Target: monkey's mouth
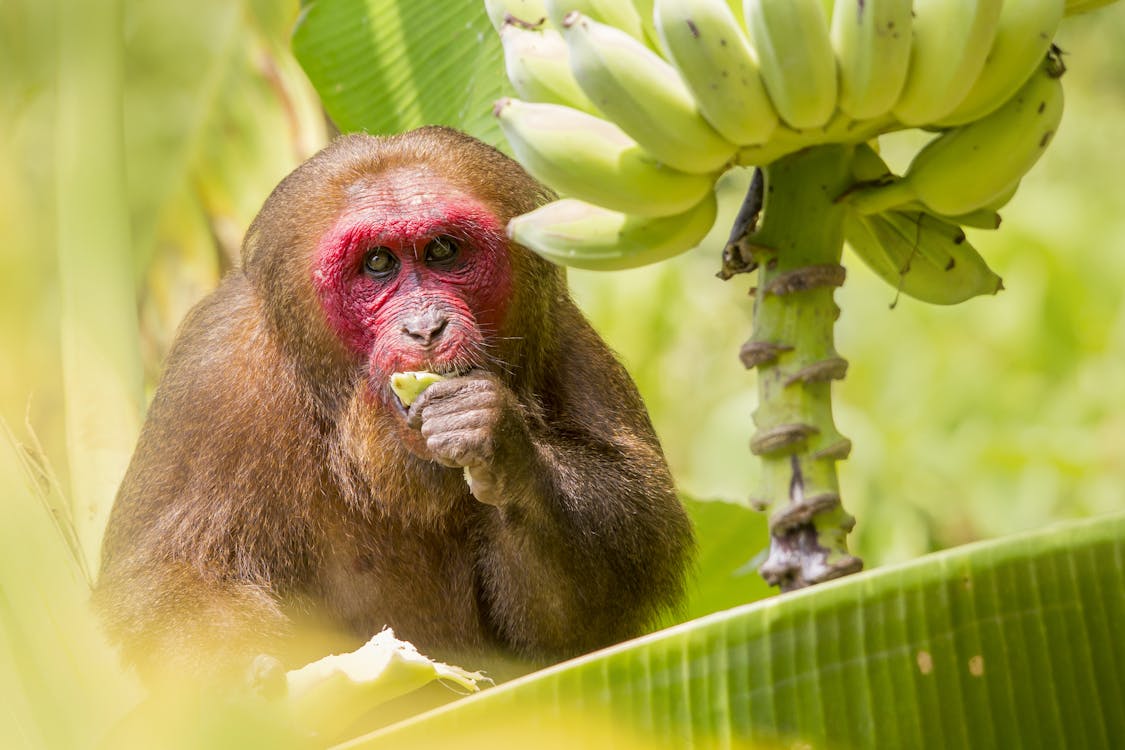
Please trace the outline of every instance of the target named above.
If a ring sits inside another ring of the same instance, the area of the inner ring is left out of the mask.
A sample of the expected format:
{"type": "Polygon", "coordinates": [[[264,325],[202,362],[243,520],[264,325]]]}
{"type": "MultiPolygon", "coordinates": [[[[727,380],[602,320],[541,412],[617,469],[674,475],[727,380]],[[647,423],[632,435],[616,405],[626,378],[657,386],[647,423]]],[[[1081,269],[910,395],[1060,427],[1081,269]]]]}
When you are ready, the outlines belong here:
{"type": "Polygon", "coordinates": [[[448,379],[462,376],[468,374],[471,368],[448,363],[446,364],[426,362],[415,370],[419,372],[431,373],[444,379],[448,379]]]}
{"type": "Polygon", "coordinates": [[[402,415],[408,413],[410,407],[422,394],[428,388],[435,383],[465,374],[469,370],[455,367],[428,367],[424,369],[401,371],[395,372],[387,379],[384,393],[388,400],[397,406],[402,415]]]}
{"type": "Polygon", "coordinates": [[[449,364],[442,365],[438,364],[433,365],[428,365],[425,370],[446,378],[450,378],[462,376],[468,373],[471,368],[449,364]]]}

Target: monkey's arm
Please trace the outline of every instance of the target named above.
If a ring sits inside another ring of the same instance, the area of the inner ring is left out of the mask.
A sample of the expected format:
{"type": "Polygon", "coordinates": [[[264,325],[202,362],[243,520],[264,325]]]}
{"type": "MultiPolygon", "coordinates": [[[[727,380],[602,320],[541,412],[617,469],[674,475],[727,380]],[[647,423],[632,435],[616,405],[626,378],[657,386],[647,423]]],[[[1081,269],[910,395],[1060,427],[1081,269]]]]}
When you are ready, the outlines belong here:
{"type": "Polygon", "coordinates": [[[316,477],[311,451],[316,442],[303,424],[300,404],[282,361],[261,324],[255,299],[240,276],[234,275],[193,311],[182,327],[109,519],[95,601],[110,634],[150,682],[164,675],[237,676],[258,652],[269,651],[289,627],[275,593],[294,574],[303,555],[301,506],[297,499],[309,493],[307,476],[316,477]]]}
{"type": "Polygon", "coordinates": [[[658,612],[674,604],[682,592],[684,572],[692,551],[691,527],[678,500],[661,449],[633,383],[602,342],[574,310],[559,327],[569,332],[542,405],[525,405],[493,376],[458,378],[430,387],[411,410],[412,422],[421,429],[436,459],[448,465],[469,467],[473,494],[491,507],[483,511],[484,540],[477,552],[486,613],[501,639],[530,656],[570,656],[639,634],[658,612]]]}

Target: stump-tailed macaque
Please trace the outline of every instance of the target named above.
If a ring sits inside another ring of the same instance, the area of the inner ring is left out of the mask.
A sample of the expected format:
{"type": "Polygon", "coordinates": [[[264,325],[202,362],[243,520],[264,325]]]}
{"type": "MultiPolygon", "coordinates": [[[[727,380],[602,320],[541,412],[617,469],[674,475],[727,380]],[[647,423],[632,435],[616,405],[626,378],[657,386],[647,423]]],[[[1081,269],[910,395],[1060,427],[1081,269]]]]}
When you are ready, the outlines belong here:
{"type": "Polygon", "coordinates": [[[293,172],[270,195],[245,238],[242,264],[191,312],[179,331],[109,522],[95,601],[112,636],[142,673],[202,674],[246,669],[258,654],[284,654],[298,624],[311,617],[363,641],[387,625],[426,654],[474,666],[478,655],[504,654],[541,663],[578,654],[637,634],[680,596],[693,538],[655,434],[632,381],[569,298],[563,271],[506,239],[506,222],[550,198],[542,187],[500,152],[454,130],[431,127],[392,137],[343,136],[293,172]],[[446,375],[404,408],[388,386],[392,373],[421,370],[446,375]]]}

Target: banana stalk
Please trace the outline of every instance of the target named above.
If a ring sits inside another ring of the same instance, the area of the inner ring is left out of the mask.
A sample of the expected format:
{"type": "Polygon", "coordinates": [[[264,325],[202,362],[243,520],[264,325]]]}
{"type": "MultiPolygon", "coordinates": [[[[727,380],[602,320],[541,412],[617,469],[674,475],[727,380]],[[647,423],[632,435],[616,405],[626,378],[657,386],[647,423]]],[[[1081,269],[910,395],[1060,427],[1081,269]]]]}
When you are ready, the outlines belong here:
{"type": "Polygon", "coordinates": [[[833,348],[833,326],[839,312],[833,290],[844,281],[844,268],[840,265],[846,207],[834,200],[850,183],[853,146],[829,145],[809,149],[782,158],[765,168],[766,189],[761,221],[755,230],[735,243],[752,257],[760,272],[755,296],[753,336],[740,351],[744,365],[758,372],[759,406],[753,417],[757,428],[750,448],[762,461],[762,482],[751,502],[758,509],[769,513],[771,543],[768,558],[759,570],[768,583],[790,590],[856,572],[863,562],[849,553],[845,539],[855,522],[841,504],[835,463],[848,455],[851,442],[837,431],[831,412],[831,381],[843,378],[847,364],[833,348]]]}

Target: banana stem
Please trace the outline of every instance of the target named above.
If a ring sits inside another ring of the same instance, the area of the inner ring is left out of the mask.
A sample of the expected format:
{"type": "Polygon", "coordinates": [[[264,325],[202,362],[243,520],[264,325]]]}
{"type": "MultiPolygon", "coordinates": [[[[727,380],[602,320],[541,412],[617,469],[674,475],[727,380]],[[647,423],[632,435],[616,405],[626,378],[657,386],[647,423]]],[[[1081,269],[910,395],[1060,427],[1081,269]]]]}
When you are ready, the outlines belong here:
{"type": "Polygon", "coordinates": [[[758,570],[768,583],[790,590],[858,571],[863,562],[848,552],[846,538],[855,521],[841,506],[835,463],[848,455],[852,444],[836,430],[831,411],[831,381],[843,378],[848,364],[833,348],[833,326],[840,312],[832,296],[846,275],[841,264],[845,206],[835,200],[851,183],[850,168],[854,146],[823,144],[782,158],[765,167],[765,191],[760,224],[737,244],[743,257],[748,253],[760,272],[755,296],[753,336],[740,351],[743,363],[758,370],[759,406],[753,417],[758,429],[751,441],[751,449],[762,461],[762,483],[751,501],[757,509],[770,513],[771,542],[768,558],[758,570]]]}

